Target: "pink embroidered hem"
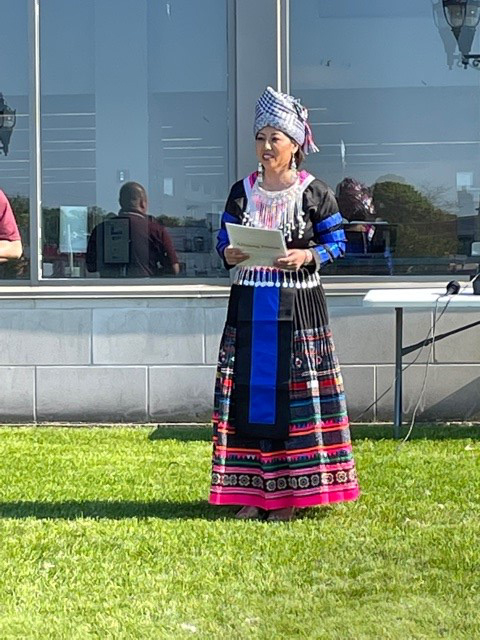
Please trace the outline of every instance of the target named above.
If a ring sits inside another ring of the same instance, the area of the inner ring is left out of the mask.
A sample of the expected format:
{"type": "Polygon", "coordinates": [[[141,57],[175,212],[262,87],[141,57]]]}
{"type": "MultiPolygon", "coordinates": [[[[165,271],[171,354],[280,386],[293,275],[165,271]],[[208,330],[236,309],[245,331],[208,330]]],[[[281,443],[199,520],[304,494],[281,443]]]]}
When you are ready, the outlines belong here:
{"type": "Polygon", "coordinates": [[[358,486],[348,489],[330,492],[316,493],[306,496],[296,496],[288,495],[280,496],[276,493],[270,497],[260,490],[258,493],[217,493],[214,491],[210,492],[209,503],[215,505],[224,505],[253,506],[267,511],[290,507],[305,508],[342,502],[356,500],[360,495],[360,491],[358,486]]]}

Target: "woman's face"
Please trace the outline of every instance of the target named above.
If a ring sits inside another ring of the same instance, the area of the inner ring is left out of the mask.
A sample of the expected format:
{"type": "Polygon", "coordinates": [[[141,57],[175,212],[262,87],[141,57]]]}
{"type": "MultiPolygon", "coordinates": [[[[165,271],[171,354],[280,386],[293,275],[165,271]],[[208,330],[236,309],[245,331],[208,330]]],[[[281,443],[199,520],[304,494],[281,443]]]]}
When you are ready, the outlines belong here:
{"type": "Polygon", "coordinates": [[[256,136],[256,153],[258,159],[267,171],[270,169],[276,172],[289,169],[291,163],[292,157],[298,149],[298,145],[291,140],[286,134],[272,127],[268,126],[260,130],[256,136]]]}

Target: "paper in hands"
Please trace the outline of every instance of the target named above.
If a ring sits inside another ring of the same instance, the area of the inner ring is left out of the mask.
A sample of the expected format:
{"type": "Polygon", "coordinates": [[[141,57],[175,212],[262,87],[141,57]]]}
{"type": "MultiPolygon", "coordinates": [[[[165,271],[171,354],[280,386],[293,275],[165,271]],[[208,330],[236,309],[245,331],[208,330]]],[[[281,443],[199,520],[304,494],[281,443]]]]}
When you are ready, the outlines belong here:
{"type": "Polygon", "coordinates": [[[238,264],[241,266],[274,266],[275,261],[279,258],[288,256],[284,236],[280,230],[274,230],[252,227],[248,227],[237,224],[230,223],[226,223],[227,231],[230,243],[233,247],[240,250],[249,255],[249,258],[238,264]]]}

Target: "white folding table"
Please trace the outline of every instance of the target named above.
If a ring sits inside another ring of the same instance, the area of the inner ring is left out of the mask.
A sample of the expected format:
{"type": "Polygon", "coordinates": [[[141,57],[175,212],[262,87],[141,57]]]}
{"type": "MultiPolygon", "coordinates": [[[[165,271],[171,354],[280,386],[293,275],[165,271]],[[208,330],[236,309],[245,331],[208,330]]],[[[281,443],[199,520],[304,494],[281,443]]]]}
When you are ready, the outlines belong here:
{"type": "MultiPolygon", "coordinates": [[[[428,338],[418,343],[407,347],[403,347],[403,312],[404,308],[427,309],[437,309],[441,312],[447,304],[450,309],[460,309],[475,308],[480,311],[480,295],[475,295],[470,284],[466,288],[462,287],[461,292],[456,295],[445,295],[445,287],[426,289],[371,289],[363,299],[363,305],[368,307],[383,308],[395,308],[395,380],[394,403],[394,437],[399,439],[403,413],[402,392],[402,382],[403,356],[431,343],[433,338],[428,338]]],[[[464,330],[480,324],[480,320],[435,337],[436,341],[464,330]]]]}

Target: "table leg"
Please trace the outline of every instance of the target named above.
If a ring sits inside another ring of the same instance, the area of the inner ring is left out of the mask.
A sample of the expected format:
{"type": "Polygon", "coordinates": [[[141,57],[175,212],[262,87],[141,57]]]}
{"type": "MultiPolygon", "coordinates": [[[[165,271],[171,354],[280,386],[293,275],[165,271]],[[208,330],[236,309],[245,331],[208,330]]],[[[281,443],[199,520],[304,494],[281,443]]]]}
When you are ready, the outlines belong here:
{"type": "Polygon", "coordinates": [[[403,411],[402,392],[402,360],[403,338],[403,308],[395,308],[396,315],[395,328],[396,333],[395,344],[395,381],[394,404],[394,438],[399,439],[401,434],[402,416],[403,411]]]}

